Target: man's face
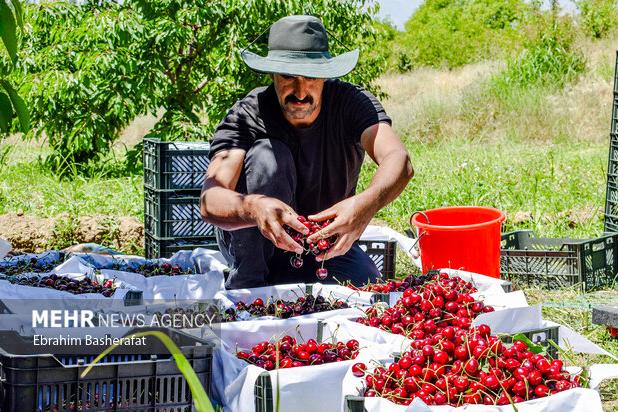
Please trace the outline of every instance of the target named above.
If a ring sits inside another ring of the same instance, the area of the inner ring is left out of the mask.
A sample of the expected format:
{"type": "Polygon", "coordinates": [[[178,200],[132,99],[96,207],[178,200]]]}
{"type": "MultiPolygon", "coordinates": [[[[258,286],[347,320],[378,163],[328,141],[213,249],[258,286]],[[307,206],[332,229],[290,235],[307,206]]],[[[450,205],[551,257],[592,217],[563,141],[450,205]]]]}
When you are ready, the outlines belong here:
{"type": "Polygon", "coordinates": [[[320,113],[322,92],[325,79],[308,78],[300,76],[292,76],[276,74],[273,77],[274,87],[285,118],[294,126],[299,127],[308,126],[312,124],[320,113]]]}

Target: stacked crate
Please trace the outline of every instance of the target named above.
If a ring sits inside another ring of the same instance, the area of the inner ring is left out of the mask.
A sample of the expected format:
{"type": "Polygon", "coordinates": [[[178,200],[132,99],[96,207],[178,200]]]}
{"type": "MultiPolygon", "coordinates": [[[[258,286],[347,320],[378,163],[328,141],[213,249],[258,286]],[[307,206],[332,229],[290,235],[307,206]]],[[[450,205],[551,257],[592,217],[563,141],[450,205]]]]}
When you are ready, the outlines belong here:
{"type": "Polygon", "coordinates": [[[201,247],[216,248],[214,227],[204,222],[200,214],[200,194],[209,161],[209,144],[198,142],[168,142],[153,138],[146,138],[144,142],[143,158],[144,168],[144,206],[145,252],[147,258],[169,257],[179,250],[201,247]]]}

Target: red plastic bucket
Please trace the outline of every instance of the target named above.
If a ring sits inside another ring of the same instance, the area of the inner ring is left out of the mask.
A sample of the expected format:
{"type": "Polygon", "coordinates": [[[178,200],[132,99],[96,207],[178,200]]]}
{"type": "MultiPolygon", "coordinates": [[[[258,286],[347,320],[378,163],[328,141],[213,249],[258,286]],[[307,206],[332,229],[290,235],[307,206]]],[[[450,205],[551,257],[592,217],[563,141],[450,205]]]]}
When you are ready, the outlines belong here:
{"type": "Polygon", "coordinates": [[[449,268],[469,271],[497,278],[500,278],[500,255],[501,225],[506,217],[504,212],[494,208],[470,206],[460,206],[433,209],[413,214],[409,222],[417,228],[423,273],[433,269],[449,268]]]}

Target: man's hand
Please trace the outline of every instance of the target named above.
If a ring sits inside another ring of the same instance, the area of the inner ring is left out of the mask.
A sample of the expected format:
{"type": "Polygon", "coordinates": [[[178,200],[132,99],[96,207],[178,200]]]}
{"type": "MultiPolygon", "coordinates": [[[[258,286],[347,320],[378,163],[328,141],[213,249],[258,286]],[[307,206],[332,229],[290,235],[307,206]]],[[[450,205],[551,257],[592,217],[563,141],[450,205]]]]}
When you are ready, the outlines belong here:
{"type": "Polygon", "coordinates": [[[278,248],[292,252],[299,253],[303,253],[303,248],[288,235],[283,226],[287,225],[306,236],[310,232],[302,223],[297,220],[298,216],[291,207],[278,199],[261,195],[251,195],[251,213],[260,232],[274,244],[278,248]]]}
{"type": "Polygon", "coordinates": [[[328,226],[309,237],[308,242],[314,243],[321,239],[326,239],[336,234],[337,240],[334,245],[326,252],[315,257],[317,261],[325,260],[345,254],[352,246],[355,241],[360,237],[376,212],[375,205],[372,201],[362,194],[359,194],[346,199],[317,214],[308,216],[308,219],[320,222],[329,219],[334,219],[328,226]]]}

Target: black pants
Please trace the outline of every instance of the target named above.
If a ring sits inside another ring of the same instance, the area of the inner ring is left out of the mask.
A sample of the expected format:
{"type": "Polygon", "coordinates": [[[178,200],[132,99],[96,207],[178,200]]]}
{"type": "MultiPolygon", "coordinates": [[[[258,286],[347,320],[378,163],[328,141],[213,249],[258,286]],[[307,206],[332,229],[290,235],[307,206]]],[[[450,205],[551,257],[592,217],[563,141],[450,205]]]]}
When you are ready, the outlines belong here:
{"type": "MultiPolygon", "coordinates": [[[[314,273],[321,266],[312,255],[303,255],[304,265],[298,269],[291,266],[290,259],[294,254],[277,248],[266,238],[261,233],[257,227],[228,231],[217,228],[216,233],[220,250],[226,259],[231,270],[226,281],[226,289],[258,287],[273,284],[298,283],[313,283],[319,281],[314,273]]],[[[287,144],[275,139],[259,139],[246,153],[244,168],[235,191],[245,194],[261,194],[279,199],[295,209],[296,173],[296,165],[287,144]]],[[[346,254],[325,261],[324,266],[328,271],[328,277],[322,283],[335,283],[349,281],[358,286],[369,281],[373,282],[381,276],[373,261],[355,244],[346,254]]]]}

